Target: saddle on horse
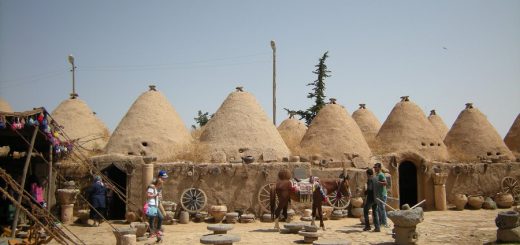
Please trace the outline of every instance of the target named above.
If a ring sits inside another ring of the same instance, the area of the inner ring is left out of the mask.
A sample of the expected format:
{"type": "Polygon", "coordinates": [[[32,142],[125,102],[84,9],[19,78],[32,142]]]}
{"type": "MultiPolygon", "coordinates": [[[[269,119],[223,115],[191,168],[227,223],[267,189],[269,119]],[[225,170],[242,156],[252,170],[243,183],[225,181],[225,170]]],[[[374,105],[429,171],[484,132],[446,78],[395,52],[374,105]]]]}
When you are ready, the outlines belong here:
{"type": "Polygon", "coordinates": [[[292,187],[293,192],[295,192],[299,199],[299,202],[306,203],[312,202],[312,197],[314,190],[319,189],[320,193],[322,194],[323,198],[327,198],[326,191],[320,184],[319,179],[319,178],[315,176],[310,176],[309,178],[303,179],[297,179],[295,178],[291,179],[292,187]]]}

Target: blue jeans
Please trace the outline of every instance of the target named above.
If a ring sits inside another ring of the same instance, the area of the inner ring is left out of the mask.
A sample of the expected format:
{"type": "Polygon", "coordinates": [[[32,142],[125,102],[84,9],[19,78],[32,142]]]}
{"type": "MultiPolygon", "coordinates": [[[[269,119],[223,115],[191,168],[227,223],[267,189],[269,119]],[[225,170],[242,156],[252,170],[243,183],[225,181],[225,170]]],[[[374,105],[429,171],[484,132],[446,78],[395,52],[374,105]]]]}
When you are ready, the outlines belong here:
{"type": "Polygon", "coordinates": [[[160,231],[162,225],[163,217],[163,216],[159,209],[157,215],[158,216],[148,216],[149,221],[150,233],[152,233],[160,231]],[[157,227],[154,227],[154,223],[156,217],[157,219],[157,227]]]}
{"type": "Polygon", "coordinates": [[[369,211],[369,209],[372,209],[372,214],[374,226],[376,230],[379,230],[380,228],[379,215],[378,208],[379,206],[375,202],[367,200],[365,200],[365,203],[363,209],[365,221],[365,228],[370,228],[369,211]]]}
{"type": "MultiPolygon", "coordinates": [[[[388,224],[387,221],[386,209],[385,204],[381,203],[382,202],[377,201],[378,209],[379,220],[381,225],[386,225],[388,224]]],[[[386,203],[387,201],[387,196],[380,196],[382,197],[378,197],[378,198],[386,203]]]]}

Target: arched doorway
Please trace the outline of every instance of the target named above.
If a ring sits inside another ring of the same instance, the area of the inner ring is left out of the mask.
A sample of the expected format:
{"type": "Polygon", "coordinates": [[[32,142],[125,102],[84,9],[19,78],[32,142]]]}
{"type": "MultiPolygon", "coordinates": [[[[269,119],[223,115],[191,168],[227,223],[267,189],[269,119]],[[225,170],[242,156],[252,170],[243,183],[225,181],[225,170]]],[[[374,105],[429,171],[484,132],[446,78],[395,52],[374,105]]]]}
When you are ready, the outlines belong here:
{"type": "MultiPolygon", "coordinates": [[[[126,207],[125,201],[121,199],[118,195],[114,193],[109,190],[107,193],[107,215],[108,219],[113,220],[120,220],[125,219],[126,207]]],[[[106,168],[102,171],[112,182],[121,192],[126,194],[126,189],[127,177],[126,173],[122,171],[112,164],[106,168]]]]}
{"type": "Polygon", "coordinates": [[[415,205],[418,201],[417,184],[417,171],[416,167],[414,163],[409,161],[403,161],[399,166],[399,193],[400,205],[407,204],[411,206],[415,205]]]}

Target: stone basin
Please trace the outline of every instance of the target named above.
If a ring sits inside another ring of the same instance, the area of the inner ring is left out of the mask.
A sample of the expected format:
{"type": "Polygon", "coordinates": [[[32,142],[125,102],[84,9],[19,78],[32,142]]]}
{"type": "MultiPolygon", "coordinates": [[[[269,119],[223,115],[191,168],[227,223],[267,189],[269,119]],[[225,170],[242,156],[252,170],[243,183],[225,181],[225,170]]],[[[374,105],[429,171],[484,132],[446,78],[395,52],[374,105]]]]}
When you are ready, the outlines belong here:
{"type": "Polygon", "coordinates": [[[420,207],[416,207],[416,208],[408,210],[402,210],[390,211],[387,213],[387,217],[393,222],[395,226],[406,227],[413,227],[420,223],[424,220],[424,216],[423,209],[420,207]]]}

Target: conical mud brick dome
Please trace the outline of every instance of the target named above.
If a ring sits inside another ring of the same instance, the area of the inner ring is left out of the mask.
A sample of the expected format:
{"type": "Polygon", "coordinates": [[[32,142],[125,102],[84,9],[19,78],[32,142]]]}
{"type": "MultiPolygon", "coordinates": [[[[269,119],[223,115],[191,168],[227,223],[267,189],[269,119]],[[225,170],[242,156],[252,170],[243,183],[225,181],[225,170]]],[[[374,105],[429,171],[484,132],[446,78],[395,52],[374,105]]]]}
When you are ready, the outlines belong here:
{"type": "Polygon", "coordinates": [[[485,115],[476,108],[475,109],[471,103],[467,103],[465,109],[460,113],[447,135],[444,141],[447,146],[452,159],[465,162],[477,162],[482,160],[495,158],[509,159],[513,159],[513,156],[511,152],[507,147],[494,127],[490,124],[485,115]]]}
{"type": "Polygon", "coordinates": [[[63,100],[51,114],[52,118],[60,125],[63,126],[63,131],[68,139],[64,139],[64,136],[60,136],[62,140],[74,140],[79,147],[79,149],[85,149],[94,153],[98,153],[102,151],[106,145],[109,138],[109,131],[105,124],[101,121],[89,107],[86,102],[76,97],[63,100]]]}
{"type": "Polygon", "coordinates": [[[353,113],[352,117],[359,127],[364,137],[371,149],[374,149],[376,146],[375,142],[375,138],[381,126],[381,124],[374,114],[369,110],[367,109],[365,104],[359,104],[360,108],[353,113]]]}
{"type": "Polygon", "coordinates": [[[200,138],[199,150],[203,161],[221,162],[238,161],[241,157],[250,156],[254,157],[258,161],[277,161],[285,157],[290,155],[289,150],[275,127],[253,95],[247,92],[243,91],[242,87],[237,87],[237,91],[231,92],[211,119],[205,126],[200,138]]]}
{"type": "Polygon", "coordinates": [[[403,96],[400,101],[394,107],[380,129],[376,138],[378,146],[377,148],[380,154],[407,152],[412,152],[418,154],[428,160],[433,160],[444,161],[448,159],[447,149],[442,140],[433,126],[428,120],[426,116],[419,106],[409,100],[407,96],[403,96]]]}
{"type": "Polygon", "coordinates": [[[287,146],[290,150],[292,155],[300,155],[300,143],[307,130],[307,127],[302,121],[295,119],[292,114],[288,119],[284,120],[278,127],[278,131],[287,146]]]}
{"type": "Polygon", "coordinates": [[[505,144],[507,145],[510,150],[514,153],[517,158],[520,158],[520,113],[516,118],[513,124],[504,139],[505,144]]]}
{"type": "Polygon", "coordinates": [[[2,98],[0,98],[0,111],[7,112],[13,112],[11,107],[9,103],[5,100],[2,98]]]}
{"type": "Polygon", "coordinates": [[[438,133],[442,140],[443,139],[444,139],[449,129],[440,116],[437,115],[435,110],[431,110],[428,119],[430,122],[434,127],[438,133]]]}
{"type": "Polygon", "coordinates": [[[343,106],[335,103],[334,99],[331,99],[331,103],[326,105],[321,109],[313,120],[301,142],[301,146],[302,156],[315,160],[323,160],[339,162],[340,161],[348,161],[358,156],[362,159],[366,166],[371,155],[371,151],[359,127],[343,106]]]}
{"type": "Polygon", "coordinates": [[[131,155],[154,156],[159,160],[172,160],[190,142],[191,137],[187,129],[179,116],[173,107],[162,93],[156,90],[155,86],[151,85],[150,90],[140,95],[130,108],[117,127],[110,138],[106,148],[106,153],[119,153],[131,155]]]}

